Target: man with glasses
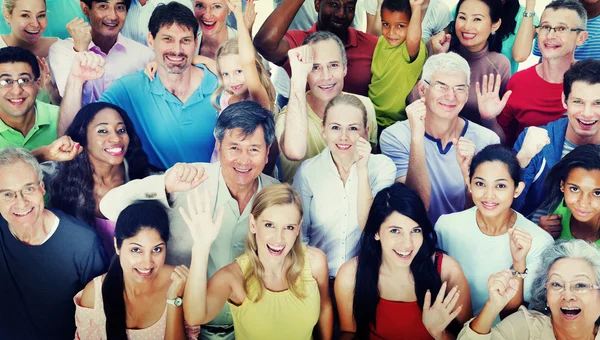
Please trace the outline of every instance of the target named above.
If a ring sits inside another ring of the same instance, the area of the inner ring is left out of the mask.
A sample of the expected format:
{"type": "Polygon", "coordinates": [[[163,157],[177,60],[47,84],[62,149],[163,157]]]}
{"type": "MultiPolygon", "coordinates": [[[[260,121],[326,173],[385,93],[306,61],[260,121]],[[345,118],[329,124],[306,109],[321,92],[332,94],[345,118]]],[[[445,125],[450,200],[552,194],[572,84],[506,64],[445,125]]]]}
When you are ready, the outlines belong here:
{"type": "Polygon", "coordinates": [[[26,149],[13,147],[0,148],[0,301],[0,338],[5,339],[65,339],[72,338],[75,331],[75,306],[73,302],[73,296],[95,277],[106,272],[108,261],[101,239],[94,231],[79,220],[60,211],[45,209],[44,202],[45,189],[42,180],[42,170],[35,158],[26,149]]]}
{"type": "Polygon", "coordinates": [[[585,30],[587,17],[585,9],[579,2],[572,0],[555,0],[547,6],[542,14],[539,26],[537,26],[538,45],[542,55],[541,63],[516,73],[508,81],[506,91],[513,91],[505,107],[498,106],[496,111],[489,115],[498,115],[495,131],[501,136],[505,135],[505,144],[512,146],[518,135],[528,126],[543,126],[562,117],[565,111],[563,106],[561,97],[563,89],[563,75],[575,60],[575,49],[586,41],[588,34],[585,30]]]}
{"type": "Polygon", "coordinates": [[[57,130],[59,107],[35,100],[40,88],[40,68],[35,55],[20,47],[7,47],[0,50],[0,147],[11,146],[18,146],[32,150],[52,143],[57,137],[57,130]]]}
{"type": "Polygon", "coordinates": [[[383,131],[380,138],[381,151],[395,162],[397,170],[396,181],[404,183],[419,194],[428,211],[429,220],[434,224],[441,215],[464,210],[467,202],[467,193],[466,186],[471,159],[475,153],[490,144],[500,143],[498,136],[486,128],[458,116],[468,98],[470,71],[467,61],[457,54],[452,52],[432,56],[425,62],[421,80],[417,85],[420,98],[406,107],[406,111],[408,119],[394,124],[383,131]]]}

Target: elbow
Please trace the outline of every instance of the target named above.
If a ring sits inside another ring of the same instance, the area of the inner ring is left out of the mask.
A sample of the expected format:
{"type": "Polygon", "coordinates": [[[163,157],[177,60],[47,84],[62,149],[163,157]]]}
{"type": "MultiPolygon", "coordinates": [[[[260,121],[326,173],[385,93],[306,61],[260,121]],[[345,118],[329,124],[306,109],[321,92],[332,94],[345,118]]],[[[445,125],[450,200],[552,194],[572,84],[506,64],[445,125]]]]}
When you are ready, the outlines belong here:
{"type": "Polygon", "coordinates": [[[253,41],[253,44],[258,53],[265,57],[265,58],[270,59],[271,55],[270,51],[274,51],[277,50],[278,44],[277,38],[274,30],[264,30],[264,26],[256,35],[253,41]]]}
{"type": "Polygon", "coordinates": [[[519,63],[524,62],[528,59],[529,55],[522,55],[517,53],[513,53],[513,60],[514,60],[519,63]]]}
{"type": "Polygon", "coordinates": [[[304,149],[304,153],[300,150],[284,150],[283,152],[284,154],[289,160],[294,161],[301,161],[304,157],[306,153],[304,149]]]}

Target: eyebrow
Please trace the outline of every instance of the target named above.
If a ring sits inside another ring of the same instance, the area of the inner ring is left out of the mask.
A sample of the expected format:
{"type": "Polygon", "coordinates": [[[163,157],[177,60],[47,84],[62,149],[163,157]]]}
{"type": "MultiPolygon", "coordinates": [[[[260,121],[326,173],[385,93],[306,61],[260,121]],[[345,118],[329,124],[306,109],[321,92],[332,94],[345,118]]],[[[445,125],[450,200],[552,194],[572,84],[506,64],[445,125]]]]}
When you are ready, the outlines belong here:
{"type": "MultiPolygon", "coordinates": [[[[26,183],[20,190],[21,190],[26,187],[32,185],[36,183],[37,182],[28,182],[30,183],[26,183]]],[[[17,190],[4,189],[0,189],[0,192],[6,192],[15,191],[17,190]]]]}
{"type": "MultiPolygon", "coordinates": [[[[591,278],[586,274],[585,274],[581,273],[583,274],[578,274],[572,277],[574,278],[583,277],[588,279],[591,280],[591,278]]],[[[554,276],[558,276],[559,278],[564,279],[560,274],[556,273],[552,273],[550,276],[550,277],[554,276]]]]}
{"type": "MultiPolygon", "coordinates": [[[[18,76],[26,76],[24,75],[31,77],[29,78],[33,78],[30,73],[26,72],[21,72],[23,73],[19,73],[18,76]]],[[[2,74],[0,74],[0,77],[12,77],[12,74],[4,73],[2,74]]]]}
{"type": "MultiPolygon", "coordinates": [[[[440,84],[443,85],[451,87],[453,87],[443,82],[436,80],[435,81],[435,82],[440,84]]],[[[454,85],[454,87],[459,86],[465,86],[465,87],[468,85],[464,84],[456,84],[458,85],[454,85]]]]}
{"type": "MultiPolygon", "coordinates": [[[[109,123],[107,122],[101,122],[97,124],[93,127],[96,127],[102,125],[109,125],[109,123]]],[[[124,122],[119,122],[115,125],[125,125],[124,122]]]]}

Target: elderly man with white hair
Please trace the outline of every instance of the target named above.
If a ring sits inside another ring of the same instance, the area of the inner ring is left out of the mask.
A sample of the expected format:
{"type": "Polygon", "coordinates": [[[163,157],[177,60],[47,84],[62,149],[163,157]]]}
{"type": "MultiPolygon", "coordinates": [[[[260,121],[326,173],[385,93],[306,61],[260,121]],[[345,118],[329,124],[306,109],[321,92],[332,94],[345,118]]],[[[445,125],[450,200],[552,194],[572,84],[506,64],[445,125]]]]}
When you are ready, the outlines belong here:
{"type": "Polygon", "coordinates": [[[396,181],[404,183],[419,194],[427,209],[430,221],[434,224],[441,215],[464,210],[467,200],[468,169],[472,158],[475,153],[490,144],[500,143],[499,137],[490,130],[458,116],[468,98],[469,90],[470,70],[467,61],[457,54],[453,52],[431,56],[426,62],[423,68],[422,77],[417,85],[420,98],[406,107],[407,120],[398,122],[384,130],[380,138],[381,151],[396,163],[396,181]]]}

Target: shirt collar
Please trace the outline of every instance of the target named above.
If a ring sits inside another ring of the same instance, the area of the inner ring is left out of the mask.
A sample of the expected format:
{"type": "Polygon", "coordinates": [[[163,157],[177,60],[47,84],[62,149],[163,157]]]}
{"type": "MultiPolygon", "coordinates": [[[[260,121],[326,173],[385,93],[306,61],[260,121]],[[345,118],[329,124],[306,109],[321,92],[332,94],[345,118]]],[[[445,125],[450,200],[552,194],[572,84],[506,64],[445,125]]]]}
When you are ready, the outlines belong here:
{"type": "MultiPolygon", "coordinates": [[[[41,111],[41,112],[37,110],[38,101],[36,99],[36,102],[34,106],[35,114],[35,119],[34,126],[32,127],[38,126],[47,125],[51,124],[50,118],[47,111],[41,111]]],[[[0,120],[0,133],[2,133],[10,129],[14,130],[5,123],[4,121],[0,120]]]]}
{"type": "MultiPolygon", "coordinates": [[[[126,44],[127,42],[125,37],[120,33],[119,33],[117,37],[117,40],[114,45],[109,52],[109,55],[113,50],[121,52],[126,52],[127,48],[126,49],[126,44]]],[[[92,40],[89,45],[88,50],[101,55],[105,56],[108,54],[105,54],[92,40]]]]}
{"type": "MultiPolygon", "coordinates": [[[[207,69],[205,65],[201,64],[196,65],[191,65],[192,67],[196,67],[200,68],[204,70],[204,75],[201,83],[199,87],[200,91],[196,90],[192,96],[188,99],[186,103],[188,102],[192,103],[194,101],[190,101],[193,97],[197,97],[200,100],[207,96],[210,96],[216,89],[217,80],[215,75],[207,69]]],[[[150,82],[149,86],[152,93],[156,95],[166,95],[168,92],[166,88],[160,79],[158,71],[154,80],[150,82]]]]}

